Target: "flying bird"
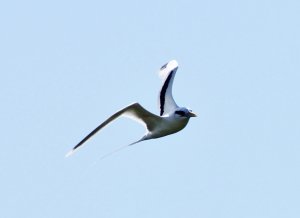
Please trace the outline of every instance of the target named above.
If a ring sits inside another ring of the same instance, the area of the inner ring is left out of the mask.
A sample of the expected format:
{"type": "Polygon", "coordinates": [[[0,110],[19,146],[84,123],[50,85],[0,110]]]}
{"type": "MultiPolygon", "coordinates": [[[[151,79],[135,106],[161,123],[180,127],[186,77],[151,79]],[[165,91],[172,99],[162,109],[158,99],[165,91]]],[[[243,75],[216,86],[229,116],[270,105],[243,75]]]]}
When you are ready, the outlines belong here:
{"type": "Polygon", "coordinates": [[[77,144],[66,156],[70,156],[89,139],[108,124],[117,118],[121,116],[125,116],[137,121],[145,126],[147,131],[144,136],[140,139],[128,145],[132,145],[140,142],[146,140],[158,138],[173,134],[181,130],[186,126],[188,122],[191,117],[196,117],[196,114],[189,109],[185,107],[179,107],[175,102],[172,95],[172,87],[175,75],[178,68],[178,64],[176,60],[172,60],[161,67],[159,74],[163,81],[162,86],[160,90],[158,100],[159,104],[160,116],[156,115],[150,112],[144,108],[138,103],[134,103],[120,110],[111,116],[97,127],[77,144]]]}

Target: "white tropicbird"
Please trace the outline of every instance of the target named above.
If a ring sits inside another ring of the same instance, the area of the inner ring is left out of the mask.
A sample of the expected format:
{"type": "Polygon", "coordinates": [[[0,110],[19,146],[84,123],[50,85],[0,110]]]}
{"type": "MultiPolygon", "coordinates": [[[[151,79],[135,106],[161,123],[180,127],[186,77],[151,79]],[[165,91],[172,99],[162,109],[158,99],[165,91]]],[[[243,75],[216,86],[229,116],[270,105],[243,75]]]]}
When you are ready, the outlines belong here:
{"type": "Polygon", "coordinates": [[[141,123],[145,126],[147,130],[145,135],[140,139],[128,145],[132,145],[142,141],[161,137],[169,135],[177,132],[183,129],[187,124],[191,116],[192,117],[196,117],[196,114],[190,110],[184,107],[179,107],[175,102],[172,96],[172,86],[175,75],[178,68],[178,64],[176,60],[172,60],[160,68],[160,73],[159,73],[163,80],[163,84],[159,94],[159,102],[160,116],[154,114],[150,112],[145,109],[138,103],[134,103],[120,110],[111,116],[90,133],[77,144],[66,156],[69,156],[90,138],[100,130],[108,124],[120,116],[125,116],[137,121],[141,123]]]}

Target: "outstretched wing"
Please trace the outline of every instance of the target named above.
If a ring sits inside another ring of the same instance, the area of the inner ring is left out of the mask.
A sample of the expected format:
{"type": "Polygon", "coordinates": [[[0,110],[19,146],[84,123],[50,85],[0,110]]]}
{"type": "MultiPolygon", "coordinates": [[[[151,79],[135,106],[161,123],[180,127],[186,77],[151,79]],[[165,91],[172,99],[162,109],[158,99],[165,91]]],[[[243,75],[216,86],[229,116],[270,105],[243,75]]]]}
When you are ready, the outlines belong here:
{"type": "Polygon", "coordinates": [[[111,116],[96,128],[84,138],[69,152],[68,152],[66,156],[69,156],[83,144],[100,130],[114,120],[120,116],[126,116],[135,120],[138,121],[146,126],[147,130],[151,132],[155,126],[155,124],[159,122],[162,118],[154,114],[153,114],[145,109],[138,103],[134,103],[122,109],[111,116]]]}
{"type": "Polygon", "coordinates": [[[163,80],[163,84],[159,94],[159,102],[160,116],[162,116],[168,114],[172,112],[178,107],[174,100],[172,96],[172,88],[173,82],[176,72],[178,68],[178,64],[176,60],[172,60],[166,64],[161,67],[160,72],[160,76],[161,76],[163,80]]]}

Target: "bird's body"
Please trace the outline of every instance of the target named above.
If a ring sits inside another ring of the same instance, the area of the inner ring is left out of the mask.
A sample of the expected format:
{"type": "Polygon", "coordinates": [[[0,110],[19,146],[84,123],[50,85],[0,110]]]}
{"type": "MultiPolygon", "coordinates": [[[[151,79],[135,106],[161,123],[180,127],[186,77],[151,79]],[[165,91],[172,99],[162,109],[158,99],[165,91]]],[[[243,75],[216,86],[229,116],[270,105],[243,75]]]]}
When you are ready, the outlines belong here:
{"type": "Polygon", "coordinates": [[[174,60],[173,60],[162,66],[160,70],[160,74],[163,80],[163,84],[159,94],[159,102],[160,116],[154,114],[150,112],[145,109],[138,103],[134,103],[120,110],[114,114],[101,124],[77,144],[67,155],[68,156],[72,154],[76,150],[91,137],[101,129],[114,120],[120,116],[125,116],[137,121],[146,126],[147,131],[143,137],[139,140],[130,144],[132,145],[145,140],[153,139],[169,135],[177,132],[183,129],[187,124],[190,118],[196,116],[192,111],[184,107],[179,107],[175,102],[172,96],[172,86],[175,75],[178,68],[178,63],[174,60]]]}
{"type": "Polygon", "coordinates": [[[156,124],[157,127],[148,134],[152,137],[150,138],[157,138],[173,134],[183,129],[187,124],[189,120],[188,118],[184,119],[176,117],[175,117],[173,113],[171,116],[162,117],[162,118],[159,123],[158,121],[156,124]],[[173,128],[170,128],[171,127],[173,128]]]}

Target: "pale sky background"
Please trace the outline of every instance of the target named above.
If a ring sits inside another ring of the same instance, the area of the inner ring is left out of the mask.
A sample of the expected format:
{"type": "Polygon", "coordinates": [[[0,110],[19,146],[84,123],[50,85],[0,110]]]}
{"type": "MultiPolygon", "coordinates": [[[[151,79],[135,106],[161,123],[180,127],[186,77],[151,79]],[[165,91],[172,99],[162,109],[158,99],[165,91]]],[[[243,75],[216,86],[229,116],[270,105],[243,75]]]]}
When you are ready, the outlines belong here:
{"type": "Polygon", "coordinates": [[[169,1],[154,0],[148,1],[129,0],[125,1],[23,1],[17,0],[0,2],[0,98],[1,102],[0,203],[0,217],[7,218],[100,218],[164,218],[168,217],[177,218],[295,218],[300,217],[300,57],[300,2],[296,0],[274,1],[269,0],[223,1],[219,0],[169,1]],[[157,97],[161,82],[157,75],[158,69],[170,59],[176,59],[180,66],[175,79],[173,93],[177,104],[193,109],[199,116],[190,120],[189,125],[180,133],[160,139],[143,142],[100,161],[99,157],[121,145],[128,144],[144,135],[143,126],[122,117],[98,134],[71,158],[64,158],[65,154],[80,140],[111,114],[136,100],[153,113],[158,113],[157,97]]]}

